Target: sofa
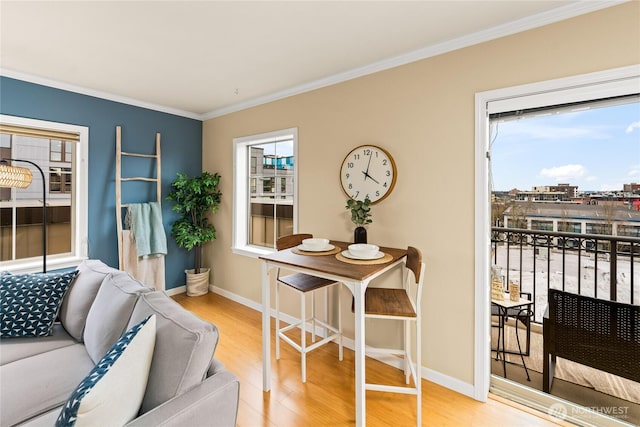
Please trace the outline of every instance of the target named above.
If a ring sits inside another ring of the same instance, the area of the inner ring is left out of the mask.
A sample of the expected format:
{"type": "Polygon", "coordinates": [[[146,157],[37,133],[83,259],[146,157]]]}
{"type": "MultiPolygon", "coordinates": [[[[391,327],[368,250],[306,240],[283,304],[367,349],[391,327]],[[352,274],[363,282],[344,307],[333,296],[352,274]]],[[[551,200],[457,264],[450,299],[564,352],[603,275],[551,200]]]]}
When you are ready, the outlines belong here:
{"type": "MultiPolygon", "coordinates": [[[[164,294],[137,281],[128,274],[110,267],[97,260],[85,260],[77,269],[65,290],[60,291],[61,301],[51,328],[38,336],[12,336],[4,316],[10,310],[4,305],[8,297],[3,296],[3,334],[0,340],[0,421],[1,427],[71,425],[60,422],[61,410],[72,403],[70,396],[77,393],[81,385],[98,372],[107,355],[122,341],[126,332],[152,318],[155,339],[151,338],[146,367],[134,369],[125,374],[129,360],[140,361],[141,357],[130,356],[114,363],[108,376],[115,386],[94,387],[89,394],[109,412],[117,412],[120,405],[116,399],[134,400],[126,396],[130,389],[140,388],[140,401],[131,419],[119,423],[129,427],[152,426],[235,426],[239,399],[239,380],[213,357],[220,333],[215,326],[198,318],[164,294]]],[[[3,292],[6,284],[22,275],[2,274],[3,292]]],[[[98,418],[97,425],[112,425],[107,420],[98,418]]],[[[77,425],[87,425],[79,415],[77,425]]]]}

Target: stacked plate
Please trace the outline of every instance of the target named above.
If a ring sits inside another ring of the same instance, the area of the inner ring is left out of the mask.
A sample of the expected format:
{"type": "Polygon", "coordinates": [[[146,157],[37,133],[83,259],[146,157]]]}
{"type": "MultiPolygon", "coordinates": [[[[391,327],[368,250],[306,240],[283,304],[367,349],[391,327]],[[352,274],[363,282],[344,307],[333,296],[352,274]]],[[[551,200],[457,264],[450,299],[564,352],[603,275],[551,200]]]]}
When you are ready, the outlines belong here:
{"type": "Polygon", "coordinates": [[[361,260],[372,260],[379,259],[384,257],[384,253],[379,251],[379,247],[375,245],[369,244],[353,244],[348,246],[348,250],[342,252],[342,255],[347,258],[361,260]]]}

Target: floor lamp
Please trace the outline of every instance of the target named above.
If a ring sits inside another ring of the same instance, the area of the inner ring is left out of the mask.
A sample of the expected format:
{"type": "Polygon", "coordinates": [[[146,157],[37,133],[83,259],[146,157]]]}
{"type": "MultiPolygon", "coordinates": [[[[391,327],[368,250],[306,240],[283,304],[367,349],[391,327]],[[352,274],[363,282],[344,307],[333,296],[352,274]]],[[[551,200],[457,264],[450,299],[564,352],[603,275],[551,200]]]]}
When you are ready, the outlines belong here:
{"type": "Polygon", "coordinates": [[[47,237],[46,227],[47,223],[46,218],[46,186],[44,172],[36,163],[28,160],[14,159],[9,158],[7,159],[0,159],[0,187],[11,188],[26,188],[32,183],[32,174],[29,168],[10,166],[7,161],[21,162],[28,163],[36,167],[40,172],[42,179],[42,191],[43,203],[42,218],[43,222],[42,229],[43,261],[43,273],[46,273],[47,237]]]}

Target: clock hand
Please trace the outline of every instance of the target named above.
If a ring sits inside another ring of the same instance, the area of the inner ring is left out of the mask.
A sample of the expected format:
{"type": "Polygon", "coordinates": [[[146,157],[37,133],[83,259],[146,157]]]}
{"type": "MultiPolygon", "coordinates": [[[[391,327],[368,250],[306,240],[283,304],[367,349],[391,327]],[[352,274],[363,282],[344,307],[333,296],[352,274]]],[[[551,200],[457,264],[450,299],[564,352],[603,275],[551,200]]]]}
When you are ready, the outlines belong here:
{"type": "Polygon", "coordinates": [[[371,165],[371,159],[373,156],[373,149],[369,154],[369,161],[367,164],[367,170],[361,172],[364,173],[364,180],[366,181],[368,176],[370,179],[371,177],[371,175],[369,175],[369,168],[371,165]]]}
{"type": "Polygon", "coordinates": [[[379,182],[366,172],[364,171],[362,171],[365,176],[365,181],[367,177],[373,181],[377,184],[379,184],[379,182]]]}

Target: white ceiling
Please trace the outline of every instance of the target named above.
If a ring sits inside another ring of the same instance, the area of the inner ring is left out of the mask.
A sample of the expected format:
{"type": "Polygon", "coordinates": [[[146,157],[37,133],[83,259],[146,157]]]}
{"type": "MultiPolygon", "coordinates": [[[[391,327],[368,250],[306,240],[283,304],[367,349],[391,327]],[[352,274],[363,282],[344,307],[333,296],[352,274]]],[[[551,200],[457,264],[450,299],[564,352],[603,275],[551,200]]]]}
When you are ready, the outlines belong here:
{"type": "Polygon", "coordinates": [[[2,1],[0,5],[0,66],[3,75],[19,78],[202,119],[362,75],[479,42],[613,5],[619,2],[533,1],[512,0],[508,1],[257,1],[2,1]]]}

